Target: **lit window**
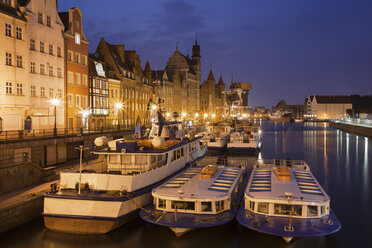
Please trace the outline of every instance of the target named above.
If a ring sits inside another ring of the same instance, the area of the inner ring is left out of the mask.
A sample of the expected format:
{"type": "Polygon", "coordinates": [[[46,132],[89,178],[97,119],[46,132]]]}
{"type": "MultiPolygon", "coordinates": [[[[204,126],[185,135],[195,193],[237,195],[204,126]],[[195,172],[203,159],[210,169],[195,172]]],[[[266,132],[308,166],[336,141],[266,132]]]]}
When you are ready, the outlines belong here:
{"type": "Polygon", "coordinates": [[[86,74],[82,74],[82,85],[84,86],[88,86],[87,75],[86,74]]]}
{"type": "Polygon", "coordinates": [[[84,55],[82,55],[82,65],[86,65],[86,56],[84,55]]]}
{"type": "Polygon", "coordinates": [[[76,44],[80,44],[80,34],[77,34],[76,32],[75,37],[75,42],[76,44]]]}
{"type": "Polygon", "coordinates": [[[75,83],[76,85],[80,85],[81,83],[81,78],[80,73],[75,73],[75,83]]]}
{"type": "Polygon", "coordinates": [[[69,94],[68,93],[67,99],[69,108],[70,107],[74,106],[73,105],[73,95],[69,94]]]}
{"type": "Polygon", "coordinates": [[[80,95],[76,95],[76,107],[80,107],[80,95]]]}
{"type": "Polygon", "coordinates": [[[69,84],[73,84],[73,72],[69,71],[68,72],[68,76],[67,74],[68,78],[67,83],[69,84]]]}

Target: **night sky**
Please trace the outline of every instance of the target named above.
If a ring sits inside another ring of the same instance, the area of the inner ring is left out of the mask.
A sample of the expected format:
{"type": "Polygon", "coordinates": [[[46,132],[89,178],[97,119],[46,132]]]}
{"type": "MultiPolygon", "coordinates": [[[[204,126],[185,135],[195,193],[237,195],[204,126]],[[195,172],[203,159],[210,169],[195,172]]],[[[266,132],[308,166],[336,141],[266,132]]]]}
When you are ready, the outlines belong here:
{"type": "Polygon", "coordinates": [[[196,32],[201,44],[202,66],[202,80],[206,79],[211,67],[216,79],[222,74],[225,83],[230,84],[232,77],[234,81],[249,81],[252,85],[248,103],[253,106],[263,105],[267,107],[275,105],[281,98],[290,104],[303,103],[305,97],[311,94],[329,95],[372,94],[372,1],[348,0],[175,0],[107,0],[103,1],[81,0],[58,0],[59,11],[66,11],[72,7],[79,7],[83,14],[83,26],[85,34],[90,43],[90,52],[94,52],[101,37],[113,44],[125,44],[126,50],[137,50],[143,66],[148,59],[153,70],[164,69],[168,58],[173,54],[177,43],[180,51],[185,55],[191,52],[196,32]]]}

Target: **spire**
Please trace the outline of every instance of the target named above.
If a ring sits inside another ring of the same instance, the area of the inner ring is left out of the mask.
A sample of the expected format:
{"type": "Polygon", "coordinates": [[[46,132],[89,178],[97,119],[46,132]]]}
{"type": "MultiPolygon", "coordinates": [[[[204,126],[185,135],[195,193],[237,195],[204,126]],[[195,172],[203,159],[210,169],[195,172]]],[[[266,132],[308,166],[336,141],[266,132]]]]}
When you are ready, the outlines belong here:
{"type": "Polygon", "coordinates": [[[220,85],[224,85],[223,78],[222,80],[222,75],[220,75],[218,83],[220,85]]]}
{"type": "Polygon", "coordinates": [[[197,31],[195,34],[195,45],[199,45],[197,43],[197,31]]]}
{"type": "Polygon", "coordinates": [[[212,70],[210,70],[207,80],[208,81],[215,81],[215,78],[214,78],[212,70]]]}
{"type": "Polygon", "coordinates": [[[150,61],[147,61],[145,67],[145,72],[151,72],[151,68],[149,62],[150,61]]]}

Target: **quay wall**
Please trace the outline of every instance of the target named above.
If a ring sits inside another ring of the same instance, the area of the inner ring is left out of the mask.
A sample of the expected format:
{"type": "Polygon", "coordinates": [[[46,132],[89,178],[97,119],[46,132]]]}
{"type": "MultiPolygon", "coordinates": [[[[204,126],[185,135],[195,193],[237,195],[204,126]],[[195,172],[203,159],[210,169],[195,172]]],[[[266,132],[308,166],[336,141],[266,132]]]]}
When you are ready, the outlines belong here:
{"type": "Polygon", "coordinates": [[[329,125],[333,127],[341,130],[347,132],[365,136],[370,137],[372,138],[372,128],[370,128],[362,126],[351,125],[343,123],[341,123],[329,122],[329,125]]]}

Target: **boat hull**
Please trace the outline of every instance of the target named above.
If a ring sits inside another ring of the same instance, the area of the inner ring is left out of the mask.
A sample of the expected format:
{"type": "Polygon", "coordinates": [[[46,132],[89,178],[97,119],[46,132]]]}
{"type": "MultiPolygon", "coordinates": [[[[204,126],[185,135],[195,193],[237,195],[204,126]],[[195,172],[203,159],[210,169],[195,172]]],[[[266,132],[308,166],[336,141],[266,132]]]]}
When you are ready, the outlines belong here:
{"type": "Polygon", "coordinates": [[[242,153],[254,154],[258,153],[261,149],[256,147],[228,147],[227,150],[228,154],[244,154],[242,153]]]}
{"type": "Polygon", "coordinates": [[[330,214],[324,217],[320,218],[292,218],[292,222],[290,226],[289,221],[289,217],[282,217],[270,216],[266,217],[266,215],[254,213],[244,208],[244,203],[242,203],[240,207],[236,218],[239,223],[244,226],[250,229],[260,232],[277,236],[286,237],[290,242],[290,238],[297,237],[319,236],[328,235],[337,232],[341,227],[340,223],[334,214],[330,210],[330,214]]]}

